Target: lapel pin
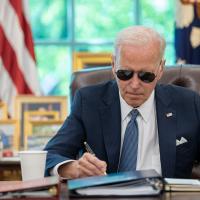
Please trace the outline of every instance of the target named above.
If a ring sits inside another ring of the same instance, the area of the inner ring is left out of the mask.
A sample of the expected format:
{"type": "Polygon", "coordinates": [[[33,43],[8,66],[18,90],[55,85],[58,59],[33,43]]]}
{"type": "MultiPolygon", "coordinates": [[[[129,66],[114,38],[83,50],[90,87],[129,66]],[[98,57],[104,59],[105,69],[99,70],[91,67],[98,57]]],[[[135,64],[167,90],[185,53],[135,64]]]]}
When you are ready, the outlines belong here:
{"type": "Polygon", "coordinates": [[[173,115],[173,113],[171,111],[170,113],[166,113],[166,117],[172,117],[173,115]]]}

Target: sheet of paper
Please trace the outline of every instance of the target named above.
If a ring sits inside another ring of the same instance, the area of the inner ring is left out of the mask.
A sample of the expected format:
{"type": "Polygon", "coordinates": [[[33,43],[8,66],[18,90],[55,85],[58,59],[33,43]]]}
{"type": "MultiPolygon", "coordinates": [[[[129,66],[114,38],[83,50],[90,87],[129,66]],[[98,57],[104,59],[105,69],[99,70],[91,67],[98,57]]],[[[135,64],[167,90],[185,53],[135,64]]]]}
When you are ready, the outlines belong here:
{"type": "Polygon", "coordinates": [[[179,179],[169,178],[165,178],[165,182],[166,180],[167,184],[174,185],[186,185],[184,184],[189,185],[199,185],[200,187],[200,181],[195,179],[179,179]]]}

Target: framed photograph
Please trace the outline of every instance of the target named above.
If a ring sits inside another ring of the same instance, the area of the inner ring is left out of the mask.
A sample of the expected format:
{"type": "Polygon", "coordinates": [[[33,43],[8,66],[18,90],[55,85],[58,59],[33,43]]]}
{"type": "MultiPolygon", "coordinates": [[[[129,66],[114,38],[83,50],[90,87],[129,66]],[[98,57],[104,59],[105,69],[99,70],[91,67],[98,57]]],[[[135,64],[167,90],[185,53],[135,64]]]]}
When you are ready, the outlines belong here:
{"type": "Polygon", "coordinates": [[[0,120],[0,134],[2,138],[3,143],[3,147],[4,149],[8,149],[14,151],[14,150],[18,150],[19,146],[18,141],[16,137],[17,127],[18,129],[17,125],[17,121],[15,120],[8,119],[6,120],[0,120]]]}
{"type": "Polygon", "coordinates": [[[33,120],[29,122],[28,130],[25,133],[24,141],[24,145],[25,149],[32,150],[39,150],[43,149],[49,140],[56,134],[58,130],[61,126],[63,124],[63,120],[55,120],[41,121],[37,121],[33,120]]]}
{"type": "Polygon", "coordinates": [[[8,119],[8,114],[7,105],[4,103],[0,101],[0,120],[8,119]]]}
{"type": "Polygon", "coordinates": [[[110,66],[112,60],[111,53],[100,53],[82,52],[75,52],[73,55],[73,71],[78,71],[84,68],[96,67],[105,66],[110,66]]]}
{"type": "Polygon", "coordinates": [[[24,147],[24,138],[27,134],[25,133],[25,129],[27,126],[28,121],[41,121],[41,119],[48,121],[49,120],[59,120],[64,121],[67,115],[67,97],[65,96],[39,96],[25,95],[21,95],[16,97],[15,102],[15,119],[17,119],[19,124],[19,131],[16,136],[20,142],[19,142],[21,147],[24,147]]]}

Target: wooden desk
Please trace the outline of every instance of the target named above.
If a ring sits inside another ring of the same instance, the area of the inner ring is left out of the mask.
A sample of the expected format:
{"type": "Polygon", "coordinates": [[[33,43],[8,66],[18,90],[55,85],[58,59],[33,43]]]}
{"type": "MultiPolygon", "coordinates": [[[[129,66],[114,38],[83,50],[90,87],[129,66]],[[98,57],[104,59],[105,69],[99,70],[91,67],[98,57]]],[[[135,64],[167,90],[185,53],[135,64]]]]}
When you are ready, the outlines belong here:
{"type": "Polygon", "coordinates": [[[61,200],[73,199],[74,200],[117,200],[115,199],[120,200],[199,200],[200,198],[200,191],[199,193],[193,192],[185,193],[187,192],[175,192],[171,193],[167,192],[168,193],[163,193],[163,194],[157,197],[143,197],[125,198],[108,198],[110,197],[104,198],[70,198],[64,197],[64,199],[61,195],[61,200]]]}
{"type": "Polygon", "coordinates": [[[17,180],[21,180],[21,174],[20,161],[18,157],[5,157],[0,159],[0,180],[3,181],[17,180]]]}
{"type": "Polygon", "coordinates": [[[200,198],[200,192],[173,192],[169,193],[171,192],[165,192],[167,193],[163,193],[162,198],[159,199],[162,200],[199,200],[200,198]]]}

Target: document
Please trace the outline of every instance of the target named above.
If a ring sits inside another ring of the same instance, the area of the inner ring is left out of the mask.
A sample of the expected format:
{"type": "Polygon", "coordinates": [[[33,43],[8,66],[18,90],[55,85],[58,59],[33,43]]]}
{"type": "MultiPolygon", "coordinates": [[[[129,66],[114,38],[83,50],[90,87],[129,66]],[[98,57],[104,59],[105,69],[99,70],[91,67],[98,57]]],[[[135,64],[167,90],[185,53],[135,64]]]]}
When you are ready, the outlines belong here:
{"type": "Polygon", "coordinates": [[[144,196],[159,195],[163,188],[163,182],[161,176],[154,170],[141,170],[143,171],[127,172],[123,172],[110,174],[102,176],[98,176],[69,180],[67,184],[68,184],[68,188],[71,196],[117,196],[144,196]]]}
{"type": "Polygon", "coordinates": [[[165,183],[165,191],[180,191],[191,192],[189,191],[193,192],[193,191],[195,192],[200,191],[200,180],[194,179],[178,179],[170,178],[166,178],[164,179],[165,183]]]}

